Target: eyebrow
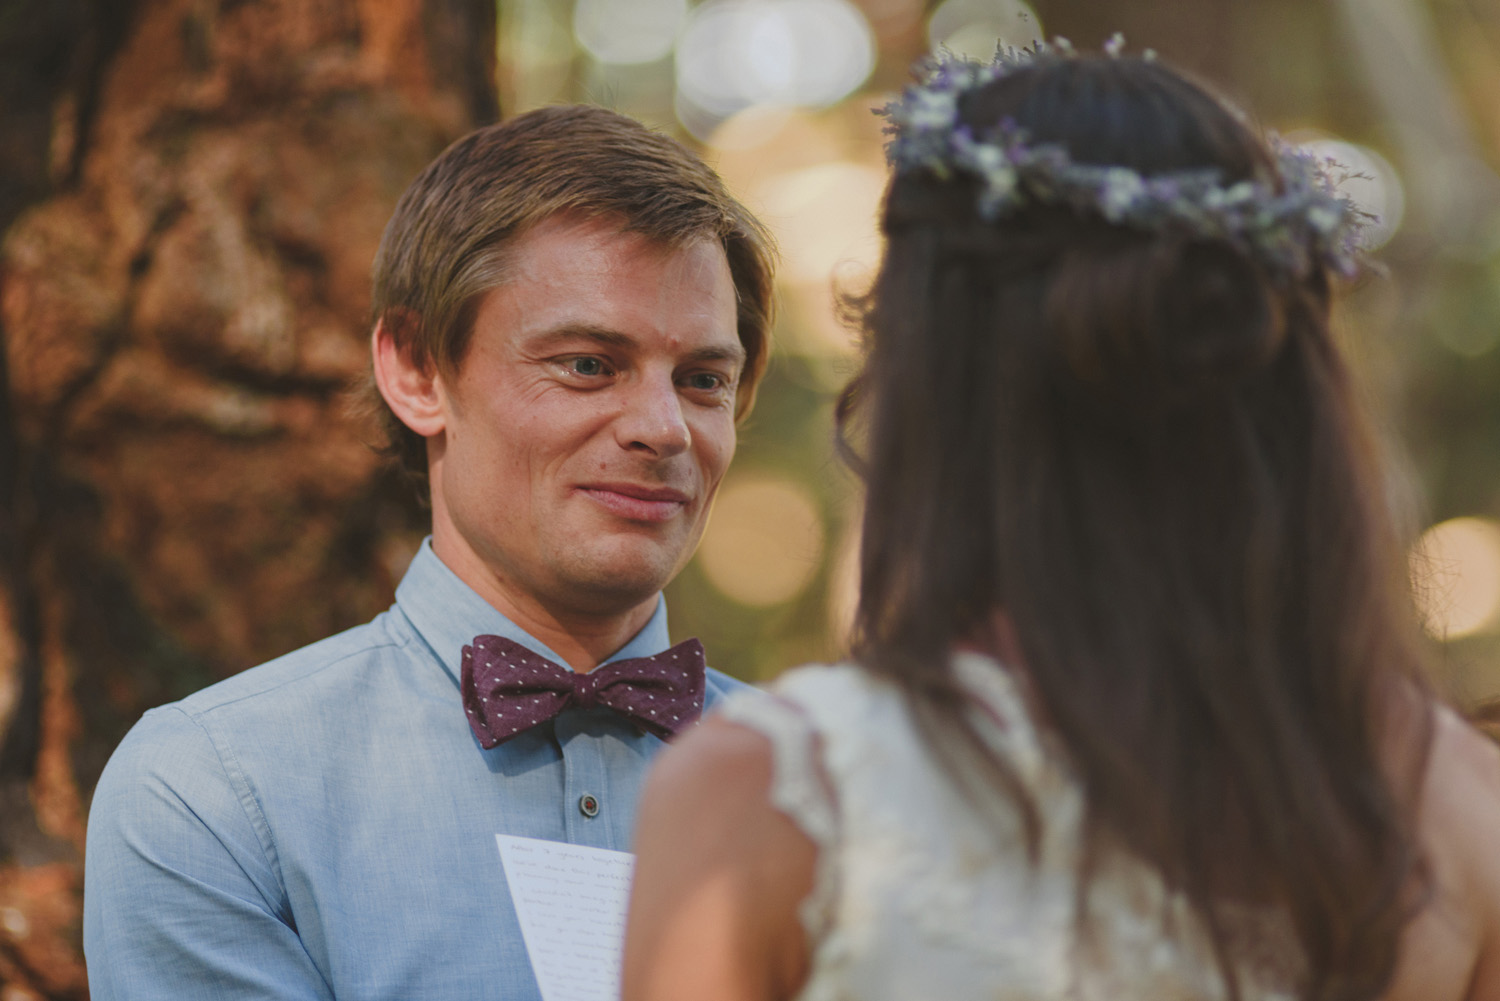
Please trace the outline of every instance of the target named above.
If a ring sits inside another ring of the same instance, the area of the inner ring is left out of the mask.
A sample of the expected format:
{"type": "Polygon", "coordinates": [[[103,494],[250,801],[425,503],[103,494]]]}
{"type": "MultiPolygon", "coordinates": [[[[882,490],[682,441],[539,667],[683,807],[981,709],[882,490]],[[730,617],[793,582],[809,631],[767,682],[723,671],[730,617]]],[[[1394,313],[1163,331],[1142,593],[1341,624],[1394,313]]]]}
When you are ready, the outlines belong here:
{"type": "MultiPolygon", "coordinates": [[[[628,348],[636,346],[638,342],[635,337],[613,329],[589,324],[568,324],[543,332],[530,340],[534,346],[544,348],[571,340],[582,339],[613,347],[628,348]]],[[[746,360],[746,351],[737,338],[730,346],[709,346],[696,349],[687,354],[687,360],[703,362],[727,361],[741,366],[746,360]]]]}

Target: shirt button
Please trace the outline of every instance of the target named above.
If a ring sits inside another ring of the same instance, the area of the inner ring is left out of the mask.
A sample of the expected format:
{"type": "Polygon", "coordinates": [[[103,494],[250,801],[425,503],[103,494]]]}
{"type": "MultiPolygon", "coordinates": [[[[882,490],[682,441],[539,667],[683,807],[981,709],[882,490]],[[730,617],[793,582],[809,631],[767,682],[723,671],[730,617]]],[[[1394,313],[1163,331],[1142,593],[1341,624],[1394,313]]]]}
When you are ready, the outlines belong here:
{"type": "Polygon", "coordinates": [[[585,816],[591,818],[595,817],[599,813],[600,805],[598,800],[594,795],[586,793],[580,797],[578,805],[581,813],[585,816]]]}

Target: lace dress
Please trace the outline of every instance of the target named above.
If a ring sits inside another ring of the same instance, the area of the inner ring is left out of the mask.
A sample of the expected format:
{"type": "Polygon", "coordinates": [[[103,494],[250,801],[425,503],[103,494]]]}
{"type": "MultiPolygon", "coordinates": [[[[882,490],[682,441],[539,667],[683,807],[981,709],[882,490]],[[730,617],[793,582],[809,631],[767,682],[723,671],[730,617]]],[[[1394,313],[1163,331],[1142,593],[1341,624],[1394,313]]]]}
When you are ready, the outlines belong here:
{"type": "MultiPolygon", "coordinates": [[[[1004,755],[1036,800],[1043,831],[1039,863],[1029,863],[1018,812],[1005,811],[997,834],[995,811],[978,812],[970,796],[947,779],[926,753],[894,688],[851,665],[807,667],[787,673],[773,686],[774,698],[739,695],[724,705],[724,715],[769,737],[774,749],[773,801],[819,848],[814,889],[801,908],[813,960],[801,1001],[922,1001],[1072,999],[1083,1001],[1202,1001],[1226,996],[1197,920],[1152,869],[1120,851],[1105,855],[1090,888],[1090,934],[1080,939],[1074,917],[1082,791],[1060,757],[1035,730],[1011,676],[992,659],[959,653],[953,665],[961,682],[994,717],[981,712],[985,737],[1004,755]]],[[[1241,979],[1245,1001],[1291,1000],[1293,993],[1270,985],[1283,977],[1261,974],[1241,979]]]]}

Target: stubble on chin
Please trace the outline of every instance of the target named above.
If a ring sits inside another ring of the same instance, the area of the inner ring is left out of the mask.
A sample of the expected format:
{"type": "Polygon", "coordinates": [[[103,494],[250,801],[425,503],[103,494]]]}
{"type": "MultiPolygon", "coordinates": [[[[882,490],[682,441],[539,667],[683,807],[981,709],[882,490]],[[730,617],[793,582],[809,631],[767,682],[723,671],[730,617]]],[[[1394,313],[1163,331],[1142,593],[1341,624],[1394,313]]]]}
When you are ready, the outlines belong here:
{"type": "Polygon", "coordinates": [[[589,543],[581,541],[579,547],[558,559],[559,578],[566,583],[573,604],[578,610],[600,615],[625,614],[654,598],[689,561],[697,540],[696,534],[689,545],[644,544],[638,539],[622,540],[596,537],[589,543]]]}

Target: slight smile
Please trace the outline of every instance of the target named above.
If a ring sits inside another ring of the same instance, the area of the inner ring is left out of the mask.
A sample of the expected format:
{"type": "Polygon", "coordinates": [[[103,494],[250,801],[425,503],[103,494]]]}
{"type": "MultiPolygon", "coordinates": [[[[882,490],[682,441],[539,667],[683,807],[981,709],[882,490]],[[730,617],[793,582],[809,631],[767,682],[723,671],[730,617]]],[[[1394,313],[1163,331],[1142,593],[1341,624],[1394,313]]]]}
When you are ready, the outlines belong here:
{"type": "Polygon", "coordinates": [[[675,489],[623,483],[585,484],[577,489],[618,517],[628,520],[642,522],[665,522],[679,514],[691,500],[691,495],[675,489]]]}

